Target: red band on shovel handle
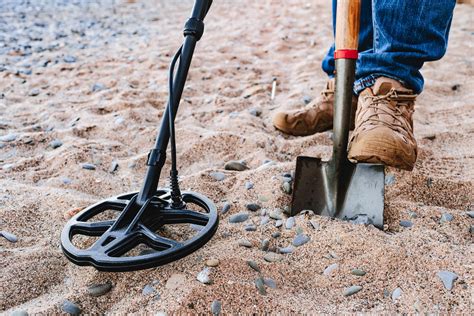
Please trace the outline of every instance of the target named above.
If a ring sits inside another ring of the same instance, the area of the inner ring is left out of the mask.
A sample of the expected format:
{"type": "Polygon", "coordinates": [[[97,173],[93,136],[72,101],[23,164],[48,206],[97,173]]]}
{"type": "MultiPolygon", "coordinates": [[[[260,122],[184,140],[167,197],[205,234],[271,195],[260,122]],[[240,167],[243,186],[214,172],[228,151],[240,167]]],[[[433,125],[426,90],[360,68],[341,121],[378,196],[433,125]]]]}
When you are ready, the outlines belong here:
{"type": "Polygon", "coordinates": [[[337,59],[358,59],[358,50],[348,49],[339,49],[334,52],[334,58],[337,59]]]}

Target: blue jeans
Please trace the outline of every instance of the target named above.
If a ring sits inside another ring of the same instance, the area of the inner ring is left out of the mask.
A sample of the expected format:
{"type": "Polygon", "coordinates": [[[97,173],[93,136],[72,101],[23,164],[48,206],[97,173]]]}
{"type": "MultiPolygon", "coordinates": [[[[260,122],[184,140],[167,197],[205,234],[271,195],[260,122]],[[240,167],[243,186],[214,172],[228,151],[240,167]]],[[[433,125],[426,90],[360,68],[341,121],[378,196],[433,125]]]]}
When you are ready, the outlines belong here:
{"type": "MultiPolygon", "coordinates": [[[[425,61],[433,61],[442,58],[446,51],[449,32],[456,0],[362,0],[361,17],[361,25],[359,41],[359,57],[357,62],[356,79],[354,86],[354,91],[357,95],[364,89],[373,85],[378,77],[383,76],[399,80],[406,86],[418,94],[423,90],[424,81],[420,71],[425,61]]],[[[330,77],[334,77],[334,43],[323,61],[322,68],[330,77]]],[[[333,28],[335,27],[336,5],[336,0],[333,0],[333,28]]]]}

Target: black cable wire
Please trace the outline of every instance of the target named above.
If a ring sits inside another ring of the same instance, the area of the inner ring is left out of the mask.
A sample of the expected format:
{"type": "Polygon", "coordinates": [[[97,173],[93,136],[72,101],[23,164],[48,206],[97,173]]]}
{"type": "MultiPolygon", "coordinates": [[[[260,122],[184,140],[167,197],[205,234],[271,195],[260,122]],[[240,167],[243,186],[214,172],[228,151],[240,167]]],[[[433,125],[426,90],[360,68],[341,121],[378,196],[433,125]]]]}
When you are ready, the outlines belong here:
{"type": "Polygon", "coordinates": [[[175,134],[174,115],[173,111],[174,103],[173,89],[174,73],[175,66],[182,53],[182,45],[178,50],[174,56],[172,61],[170,65],[169,74],[169,101],[168,105],[169,119],[170,143],[171,147],[171,159],[170,182],[171,196],[172,202],[172,206],[178,208],[183,206],[182,198],[179,186],[179,181],[177,167],[176,147],[175,134]]]}

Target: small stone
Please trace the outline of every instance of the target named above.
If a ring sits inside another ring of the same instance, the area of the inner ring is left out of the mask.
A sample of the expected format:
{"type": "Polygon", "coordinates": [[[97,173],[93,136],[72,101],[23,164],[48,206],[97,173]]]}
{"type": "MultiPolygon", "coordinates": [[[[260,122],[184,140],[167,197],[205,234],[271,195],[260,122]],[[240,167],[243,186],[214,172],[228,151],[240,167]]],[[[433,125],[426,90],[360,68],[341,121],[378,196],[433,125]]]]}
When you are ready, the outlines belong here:
{"type": "Polygon", "coordinates": [[[258,290],[261,295],[266,295],[266,290],[264,285],[264,281],[263,278],[260,277],[255,280],[255,284],[258,290]]]}
{"type": "Polygon", "coordinates": [[[368,225],[373,224],[373,221],[365,214],[359,214],[349,220],[350,223],[357,225],[368,225]]]}
{"type": "Polygon", "coordinates": [[[451,214],[447,213],[443,213],[440,220],[440,223],[443,223],[452,221],[454,218],[455,217],[451,214]]]}
{"type": "Polygon", "coordinates": [[[83,169],[90,170],[95,170],[96,168],[97,167],[93,164],[89,163],[83,163],[82,166],[83,169]]]}
{"type": "Polygon", "coordinates": [[[77,59],[76,58],[76,57],[70,55],[66,55],[65,57],[64,55],[63,61],[67,63],[75,63],[77,59]]]}
{"type": "Polygon", "coordinates": [[[10,242],[14,243],[18,241],[18,240],[17,236],[11,233],[4,231],[0,231],[0,236],[2,236],[7,240],[10,242]]]}
{"type": "Polygon", "coordinates": [[[338,264],[336,263],[334,263],[332,264],[327,267],[326,268],[323,272],[324,275],[329,276],[336,270],[338,269],[338,264]]]}
{"type": "Polygon", "coordinates": [[[218,259],[212,258],[210,259],[209,259],[205,262],[206,266],[210,267],[214,267],[218,266],[220,262],[219,261],[218,259]]]}
{"type": "Polygon", "coordinates": [[[118,169],[119,165],[117,161],[115,160],[114,159],[111,163],[109,170],[110,173],[113,173],[118,169]]]}
{"type": "Polygon", "coordinates": [[[246,231],[256,231],[257,229],[256,225],[252,224],[249,224],[245,226],[244,229],[246,231]]]}
{"type": "Polygon", "coordinates": [[[263,203],[265,203],[269,201],[269,198],[265,196],[261,195],[259,197],[258,195],[258,200],[263,203]]]}
{"type": "Polygon", "coordinates": [[[291,195],[292,191],[292,188],[290,183],[288,182],[283,182],[281,186],[282,191],[287,194],[290,195],[291,195]]]}
{"type": "Polygon", "coordinates": [[[239,239],[238,241],[238,245],[241,246],[248,248],[251,248],[252,247],[252,243],[246,239],[239,239]]]}
{"type": "Polygon", "coordinates": [[[395,175],[393,174],[387,174],[385,178],[385,185],[391,185],[395,183],[395,175]]]}
{"type": "Polygon", "coordinates": [[[471,225],[469,229],[470,234],[474,234],[474,225],[471,225]]]}
{"type": "Polygon", "coordinates": [[[272,238],[277,238],[281,236],[281,233],[279,232],[275,232],[271,234],[272,238]]]}
{"type": "Polygon", "coordinates": [[[248,260],[247,263],[251,268],[257,272],[261,272],[260,268],[259,268],[257,263],[256,262],[252,260],[248,260]]]}
{"type": "Polygon", "coordinates": [[[11,316],[28,316],[28,312],[24,310],[15,310],[17,311],[13,311],[10,315],[11,316]]]}
{"type": "Polygon", "coordinates": [[[279,253],[284,254],[288,254],[293,253],[295,249],[294,247],[290,245],[291,246],[283,247],[278,248],[279,253]]]}
{"type": "Polygon", "coordinates": [[[109,292],[112,288],[112,284],[109,282],[101,284],[95,284],[88,287],[87,292],[90,296],[94,297],[98,297],[104,295],[109,292]]]}
{"type": "Polygon", "coordinates": [[[249,218],[249,214],[247,213],[241,212],[236,214],[235,214],[229,217],[229,223],[240,223],[245,221],[249,218]]]}
{"type": "Polygon", "coordinates": [[[312,100],[312,97],[307,95],[303,96],[303,101],[305,105],[309,104],[312,100]]]}
{"type": "Polygon", "coordinates": [[[270,245],[270,241],[269,239],[265,239],[261,241],[260,249],[263,251],[268,251],[270,245]]]}
{"type": "Polygon", "coordinates": [[[57,139],[54,140],[49,143],[49,146],[54,149],[61,147],[63,144],[63,142],[61,140],[57,139]]]}
{"type": "Polygon", "coordinates": [[[0,141],[5,142],[11,142],[16,140],[17,136],[16,134],[11,133],[3,136],[0,136],[0,141]]]}
{"type": "Polygon", "coordinates": [[[407,220],[400,220],[399,225],[400,223],[400,226],[404,227],[409,228],[413,226],[413,223],[411,221],[407,220]]]}
{"type": "Polygon", "coordinates": [[[224,202],[224,203],[221,210],[221,214],[225,214],[230,210],[231,206],[232,205],[228,202],[224,202]]]}
{"type": "Polygon", "coordinates": [[[260,225],[262,226],[266,225],[270,220],[269,216],[264,216],[261,218],[260,225]]]}
{"type": "Polygon", "coordinates": [[[254,186],[254,184],[252,182],[248,181],[246,181],[244,187],[245,185],[245,189],[249,190],[253,188],[254,186]]]}
{"type": "Polygon", "coordinates": [[[255,203],[250,203],[246,205],[246,208],[249,210],[254,212],[259,210],[260,208],[261,210],[261,206],[255,203]]]}
{"type": "Polygon", "coordinates": [[[2,169],[5,171],[9,171],[13,169],[14,165],[15,164],[7,164],[3,165],[2,169]]]}
{"type": "Polygon", "coordinates": [[[275,223],[275,227],[278,228],[282,226],[283,224],[283,220],[277,220],[275,223]]]}
{"type": "Polygon", "coordinates": [[[153,286],[149,284],[148,284],[143,288],[142,293],[143,295],[147,296],[155,292],[155,290],[153,286]]]}
{"type": "Polygon", "coordinates": [[[353,286],[346,288],[343,293],[343,295],[347,297],[352,295],[355,294],[361,290],[362,290],[362,286],[353,286]]]}
{"type": "Polygon", "coordinates": [[[319,230],[320,226],[321,225],[314,220],[310,220],[309,222],[312,228],[316,230],[319,230]]]}
{"type": "Polygon", "coordinates": [[[249,111],[250,114],[254,116],[258,117],[262,114],[262,110],[258,108],[250,108],[249,111]]]}
{"type": "Polygon", "coordinates": [[[303,245],[310,241],[310,237],[306,235],[302,234],[298,234],[294,239],[292,243],[295,247],[298,247],[303,245]]]}
{"type": "Polygon", "coordinates": [[[295,224],[295,219],[294,217],[290,217],[286,220],[285,227],[288,230],[292,229],[295,224]]]}
{"type": "Polygon", "coordinates": [[[76,304],[68,300],[64,300],[66,301],[63,301],[61,308],[65,313],[72,315],[79,315],[81,312],[81,308],[76,304]]]}
{"type": "Polygon", "coordinates": [[[353,269],[352,271],[351,269],[351,274],[358,276],[363,276],[367,273],[365,271],[358,269],[353,269]]]}
{"type": "Polygon", "coordinates": [[[400,298],[402,294],[402,292],[401,288],[397,288],[392,292],[392,296],[391,297],[394,302],[400,298]]]}
{"type": "Polygon", "coordinates": [[[224,173],[220,172],[211,172],[209,175],[217,181],[223,181],[225,178],[226,177],[224,173]]]}
{"type": "Polygon", "coordinates": [[[271,218],[277,220],[282,220],[283,218],[282,213],[280,209],[274,209],[276,210],[272,210],[269,215],[270,217],[271,218]]]}
{"type": "Polygon", "coordinates": [[[224,168],[225,170],[238,171],[244,171],[248,169],[248,168],[243,162],[239,161],[232,160],[225,163],[224,168]]]}
{"type": "Polygon", "coordinates": [[[92,93],[93,92],[96,92],[106,89],[106,86],[104,84],[100,83],[94,83],[91,88],[92,93]]]}
{"type": "Polygon", "coordinates": [[[474,218],[474,211],[472,210],[468,211],[466,213],[469,217],[474,218]]]}
{"type": "Polygon", "coordinates": [[[28,95],[31,96],[38,96],[40,94],[40,90],[38,89],[32,89],[29,93],[28,95]]]}
{"type": "Polygon", "coordinates": [[[389,290],[385,288],[383,291],[384,298],[386,298],[390,297],[390,291],[389,290]]]}
{"type": "Polygon", "coordinates": [[[271,278],[264,278],[263,280],[265,285],[273,289],[277,288],[276,281],[271,278]]]}
{"type": "Polygon", "coordinates": [[[441,280],[442,281],[445,288],[449,291],[451,291],[453,287],[454,283],[458,278],[458,275],[454,273],[449,271],[444,270],[438,272],[437,275],[441,280]]]}
{"type": "Polygon", "coordinates": [[[117,117],[116,117],[114,122],[116,125],[120,125],[124,123],[125,121],[125,119],[123,117],[119,116],[117,117]]]}
{"type": "Polygon", "coordinates": [[[214,300],[211,305],[211,313],[214,315],[219,315],[221,312],[222,305],[220,301],[218,300],[214,300]]]}
{"type": "Polygon", "coordinates": [[[284,258],[281,255],[273,252],[269,252],[264,255],[264,260],[268,262],[278,262],[282,260],[284,258]]]}
{"type": "Polygon", "coordinates": [[[416,217],[417,219],[417,215],[418,216],[416,212],[412,211],[411,212],[409,209],[408,214],[410,217],[411,218],[415,219],[416,217]]]}
{"type": "Polygon", "coordinates": [[[198,281],[204,284],[211,284],[212,282],[211,278],[210,277],[211,268],[207,267],[202,270],[202,271],[198,273],[197,278],[198,281]]]}
{"type": "Polygon", "coordinates": [[[451,90],[454,91],[460,90],[459,89],[461,86],[461,84],[453,84],[455,85],[451,86],[451,90]]]}

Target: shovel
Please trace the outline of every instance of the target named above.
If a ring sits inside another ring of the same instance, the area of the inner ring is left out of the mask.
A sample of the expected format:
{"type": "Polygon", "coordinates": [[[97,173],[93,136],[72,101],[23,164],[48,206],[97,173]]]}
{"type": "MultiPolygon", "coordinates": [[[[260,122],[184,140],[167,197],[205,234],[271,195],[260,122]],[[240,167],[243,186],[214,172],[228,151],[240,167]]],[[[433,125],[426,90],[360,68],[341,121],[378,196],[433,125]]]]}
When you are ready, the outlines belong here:
{"type": "Polygon", "coordinates": [[[360,0],[337,0],[337,6],[335,50],[336,81],[333,129],[334,133],[333,152],[331,160],[326,162],[318,158],[299,156],[297,160],[292,200],[291,215],[295,215],[303,210],[312,210],[315,214],[353,221],[357,223],[372,224],[379,228],[383,228],[384,192],[384,166],[380,164],[352,163],[347,158],[348,139],[351,114],[351,102],[357,57],[358,37],[360,22],[360,0]]]}

